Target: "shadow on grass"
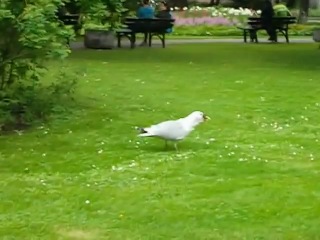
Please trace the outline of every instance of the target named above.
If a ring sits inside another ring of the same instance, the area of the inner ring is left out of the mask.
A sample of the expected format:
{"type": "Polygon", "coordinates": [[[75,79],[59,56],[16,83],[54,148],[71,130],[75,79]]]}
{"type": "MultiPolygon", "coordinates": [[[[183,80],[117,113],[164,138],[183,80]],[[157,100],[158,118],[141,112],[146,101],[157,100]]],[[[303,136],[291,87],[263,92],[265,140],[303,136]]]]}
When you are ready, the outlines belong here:
{"type": "Polygon", "coordinates": [[[140,150],[142,150],[148,152],[159,152],[178,153],[182,153],[188,151],[199,151],[207,149],[212,147],[203,142],[190,141],[182,141],[178,143],[177,148],[178,146],[178,152],[175,148],[173,143],[171,142],[168,143],[167,147],[165,147],[165,145],[164,141],[159,140],[159,141],[154,140],[152,141],[148,141],[148,144],[144,144],[140,145],[140,150]]]}

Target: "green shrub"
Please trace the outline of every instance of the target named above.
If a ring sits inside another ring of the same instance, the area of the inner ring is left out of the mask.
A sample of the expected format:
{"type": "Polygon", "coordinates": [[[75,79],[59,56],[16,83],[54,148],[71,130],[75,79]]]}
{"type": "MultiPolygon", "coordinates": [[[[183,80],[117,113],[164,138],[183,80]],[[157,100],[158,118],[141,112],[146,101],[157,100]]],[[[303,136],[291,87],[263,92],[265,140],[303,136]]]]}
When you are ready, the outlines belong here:
{"type": "Polygon", "coordinates": [[[114,30],[122,26],[122,15],[128,10],[124,6],[125,0],[79,0],[81,11],[83,18],[84,28],[97,29],[103,29],[114,30]]]}
{"type": "Polygon", "coordinates": [[[75,84],[74,80],[59,74],[53,83],[48,86],[45,78],[47,74],[46,63],[51,59],[57,59],[61,60],[67,57],[70,51],[67,40],[73,37],[73,30],[69,27],[63,26],[58,20],[56,14],[57,9],[62,4],[59,0],[54,1],[48,0],[20,1],[2,0],[0,4],[0,30],[1,34],[0,39],[0,130],[10,130],[28,125],[36,119],[45,119],[59,104],[63,98],[70,97],[74,90],[75,84]]]}

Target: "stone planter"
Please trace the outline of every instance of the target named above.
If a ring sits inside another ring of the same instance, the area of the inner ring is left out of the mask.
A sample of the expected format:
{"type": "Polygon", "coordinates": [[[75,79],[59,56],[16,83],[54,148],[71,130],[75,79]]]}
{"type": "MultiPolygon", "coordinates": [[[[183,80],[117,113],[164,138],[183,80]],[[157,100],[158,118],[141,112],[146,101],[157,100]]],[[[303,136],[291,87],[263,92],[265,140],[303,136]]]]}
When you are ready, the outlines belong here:
{"type": "Polygon", "coordinates": [[[85,31],[84,44],[86,48],[97,49],[110,49],[114,48],[116,39],[114,31],[104,30],[86,29],[85,31]]]}
{"type": "Polygon", "coordinates": [[[314,30],[313,35],[313,40],[316,42],[320,42],[320,29],[316,29],[318,30],[314,30]]]}

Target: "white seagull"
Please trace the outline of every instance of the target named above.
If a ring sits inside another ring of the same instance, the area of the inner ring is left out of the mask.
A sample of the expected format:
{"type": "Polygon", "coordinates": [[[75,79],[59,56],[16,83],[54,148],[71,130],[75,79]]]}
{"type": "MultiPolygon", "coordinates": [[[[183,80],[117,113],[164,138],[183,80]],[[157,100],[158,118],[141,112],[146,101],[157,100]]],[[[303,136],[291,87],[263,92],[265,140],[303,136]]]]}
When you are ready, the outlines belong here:
{"type": "Polygon", "coordinates": [[[175,120],[168,120],[152,126],[144,128],[137,128],[141,133],[137,136],[144,137],[157,137],[165,140],[165,145],[167,148],[167,141],[173,141],[175,149],[178,150],[177,145],[178,141],[182,140],[193,131],[195,127],[207,120],[211,118],[200,111],[195,111],[185,117],[175,120]]]}

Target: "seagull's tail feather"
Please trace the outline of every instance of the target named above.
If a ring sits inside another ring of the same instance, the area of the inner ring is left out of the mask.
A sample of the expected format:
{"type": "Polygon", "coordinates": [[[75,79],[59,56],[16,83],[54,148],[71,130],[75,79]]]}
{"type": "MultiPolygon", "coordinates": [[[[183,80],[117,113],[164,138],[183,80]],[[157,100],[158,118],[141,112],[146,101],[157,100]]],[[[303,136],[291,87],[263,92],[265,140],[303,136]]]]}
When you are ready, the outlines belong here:
{"type": "Polygon", "coordinates": [[[135,129],[139,130],[140,134],[138,134],[138,136],[143,137],[149,137],[156,136],[152,133],[152,129],[150,128],[144,128],[138,127],[135,129]]]}

